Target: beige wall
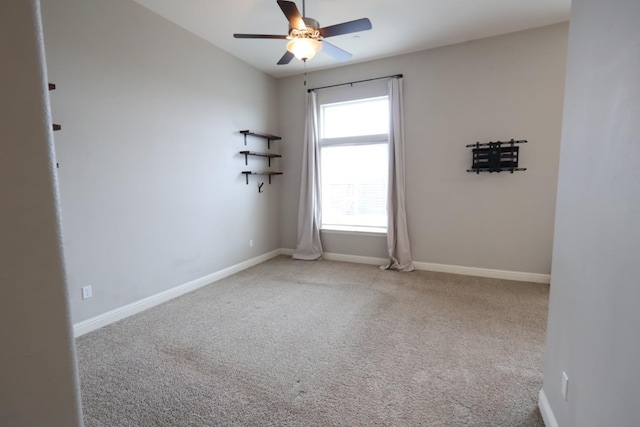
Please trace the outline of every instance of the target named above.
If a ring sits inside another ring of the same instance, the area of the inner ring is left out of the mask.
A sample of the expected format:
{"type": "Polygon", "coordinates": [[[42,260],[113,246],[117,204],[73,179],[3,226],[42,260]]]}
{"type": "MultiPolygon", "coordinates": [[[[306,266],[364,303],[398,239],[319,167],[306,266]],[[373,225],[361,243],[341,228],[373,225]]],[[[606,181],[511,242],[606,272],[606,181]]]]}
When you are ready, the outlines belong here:
{"type": "Polygon", "coordinates": [[[637,365],[640,360],[640,285],[640,78],[640,3],[636,0],[617,0],[605,2],[594,0],[573,0],[567,71],[567,81],[560,165],[548,328],[543,390],[559,427],[597,427],[602,426],[635,427],[640,425],[640,372],[637,365]],[[561,396],[562,371],[567,373],[569,380],[567,401],[561,396]]]}
{"type": "MultiPolygon", "coordinates": [[[[412,54],[308,74],[306,88],[301,75],[278,80],[279,121],[285,137],[285,172],[282,203],[281,230],[283,247],[295,247],[305,99],[307,88],[400,73],[405,76],[405,117],[407,210],[414,261],[545,274],[550,273],[558,162],[561,127],[568,23],[550,26],[412,54]],[[528,168],[526,172],[477,175],[465,172],[471,165],[471,152],[465,144],[511,139],[529,139],[521,149],[521,165],[528,168]]],[[[385,257],[385,237],[322,234],[325,249],[330,252],[373,257],[385,257]]],[[[361,90],[345,87],[344,91],[361,90]]]]}
{"type": "Polygon", "coordinates": [[[62,256],[51,127],[38,5],[37,1],[7,0],[0,3],[0,54],[2,61],[0,68],[0,197],[0,389],[0,426],[56,427],[72,427],[81,425],[77,383],[62,256]]]}
{"type": "MultiPolygon", "coordinates": [[[[237,152],[245,148],[239,130],[249,129],[277,134],[275,80],[132,1],[55,0],[43,2],[43,25],[49,75],[59,88],[51,96],[53,114],[64,128],[56,136],[65,248],[70,286],[70,303],[75,323],[214,273],[280,247],[278,222],[280,181],[277,176],[259,195],[254,178],[248,186],[240,172],[246,169],[243,157],[237,152]],[[94,298],[81,300],[81,286],[92,285],[94,298]]],[[[249,148],[266,149],[266,142],[251,140],[249,148]]],[[[252,167],[261,164],[263,159],[253,159],[252,167]]]]}

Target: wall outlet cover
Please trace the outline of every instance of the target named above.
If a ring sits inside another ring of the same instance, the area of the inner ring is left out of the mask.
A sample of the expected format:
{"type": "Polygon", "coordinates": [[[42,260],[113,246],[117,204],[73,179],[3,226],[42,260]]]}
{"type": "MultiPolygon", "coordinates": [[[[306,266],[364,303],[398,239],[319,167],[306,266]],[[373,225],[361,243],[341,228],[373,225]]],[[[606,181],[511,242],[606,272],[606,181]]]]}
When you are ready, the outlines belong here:
{"type": "Polygon", "coordinates": [[[84,286],[86,287],[82,287],[82,300],[87,299],[92,297],[92,287],[90,286],[84,286]]]}

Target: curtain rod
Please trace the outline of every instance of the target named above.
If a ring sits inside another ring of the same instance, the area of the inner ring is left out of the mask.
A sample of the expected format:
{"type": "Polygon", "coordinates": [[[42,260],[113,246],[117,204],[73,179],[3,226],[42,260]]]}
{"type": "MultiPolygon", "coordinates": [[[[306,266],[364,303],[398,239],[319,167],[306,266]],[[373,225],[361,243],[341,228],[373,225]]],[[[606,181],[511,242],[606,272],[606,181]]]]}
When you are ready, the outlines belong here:
{"type": "Polygon", "coordinates": [[[397,78],[403,78],[403,74],[395,74],[397,75],[392,75],[380,77],[361,80],[338,84],[331,85],[315,88],[308,89],[308,93],[319,90],[336,87],[348,85],[353,85],[353,84],[366,82],[378,80],[382,79],[397,78]]]}

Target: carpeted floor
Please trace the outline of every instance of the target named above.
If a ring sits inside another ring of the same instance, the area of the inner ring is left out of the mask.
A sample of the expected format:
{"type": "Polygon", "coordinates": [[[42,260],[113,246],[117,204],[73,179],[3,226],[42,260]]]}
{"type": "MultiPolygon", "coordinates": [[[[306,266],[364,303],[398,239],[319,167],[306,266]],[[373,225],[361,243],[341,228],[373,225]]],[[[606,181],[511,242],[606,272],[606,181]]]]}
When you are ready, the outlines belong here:
{"type": "Polygon", "coordinates": [[[77,346],[86,427],[152,426],[544,426],[537,407],[537,394],[541,387],[549,286],[419,271],[408,273],[381,271],[375,266],[324,261],[305,262],[279,257],[184,296],[79,338],[77,346]]]}

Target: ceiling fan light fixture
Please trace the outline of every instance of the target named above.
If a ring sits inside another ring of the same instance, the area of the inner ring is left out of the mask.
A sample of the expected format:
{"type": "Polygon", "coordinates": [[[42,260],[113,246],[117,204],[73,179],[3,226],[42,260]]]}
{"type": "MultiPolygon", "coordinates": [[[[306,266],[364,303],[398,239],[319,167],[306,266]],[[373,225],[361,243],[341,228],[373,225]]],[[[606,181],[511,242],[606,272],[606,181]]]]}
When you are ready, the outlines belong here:
{"type": "Polygon", "coordinates": [[[290,41],[286,46],[287,50],[300,60],[305,61],[313,58],[317,52],[321,50],[322,46],[321,42],[315,39],[309,38],[297,38],[290,41]]]}
{"type": "Polygon", "coordinates": [[[305,62],[313,57],[321,50],[328,55],[340,61],[348,61],[353,55],[325,41],[326,38],[348,34],[373,29],[368,17],[320,28],[319,22],[312,18],[306,17],[305,4],[302,0],[303,11],[301,15],[294,1],[286,0],[277,0],[278,5],[289,22],[289,30],[288,35],[262,34],[233,34],[234,38],[273,39],[289,39],[286,52],[277,63],[277,65],[286,65],[295,57],[305,62]]]}

